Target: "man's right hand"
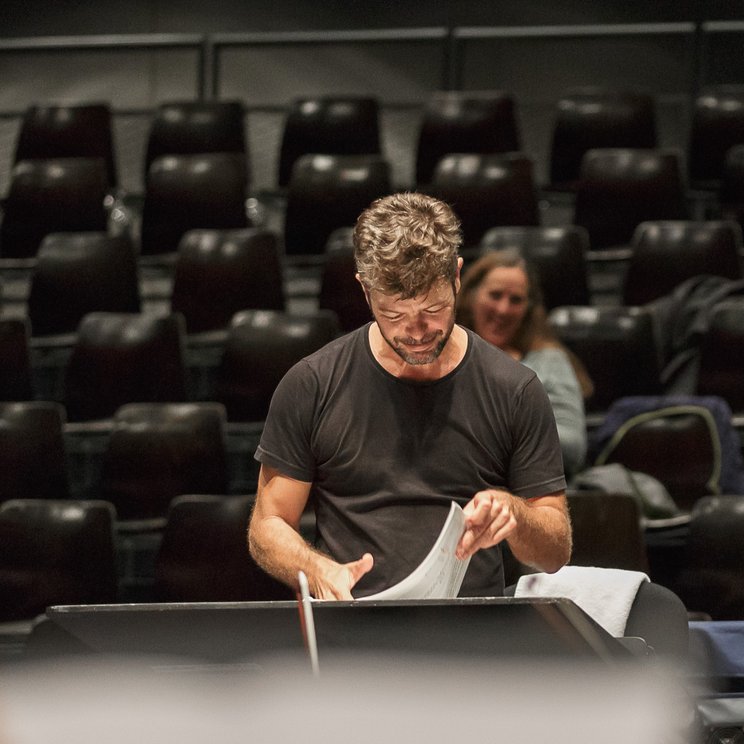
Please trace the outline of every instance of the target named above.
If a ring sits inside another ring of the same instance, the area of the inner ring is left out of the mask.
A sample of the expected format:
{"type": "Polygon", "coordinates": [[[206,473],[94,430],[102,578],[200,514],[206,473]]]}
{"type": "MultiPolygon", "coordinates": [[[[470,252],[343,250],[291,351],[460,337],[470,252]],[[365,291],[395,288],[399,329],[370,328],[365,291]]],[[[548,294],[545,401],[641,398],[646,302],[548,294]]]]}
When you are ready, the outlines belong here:
{"type": "Polygon", "coordinates": [[[371,553],[365,553],[360,559],[344,564],[339,564],[329,559],[310,579],[310,588],[312,596],[317,599],[332,600],[354,600],[351,591],[360,579],[373,568],[374,561],[371,553]]]}

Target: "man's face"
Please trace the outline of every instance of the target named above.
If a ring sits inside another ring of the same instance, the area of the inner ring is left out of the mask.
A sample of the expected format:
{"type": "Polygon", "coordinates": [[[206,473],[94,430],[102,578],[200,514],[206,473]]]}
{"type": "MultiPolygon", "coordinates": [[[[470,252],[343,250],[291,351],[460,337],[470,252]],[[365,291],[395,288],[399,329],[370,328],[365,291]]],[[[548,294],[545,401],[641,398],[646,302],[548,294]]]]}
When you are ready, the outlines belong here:
{"type": "Polygon", "coordinates": [[[434,285],[426,294],[407,299],[403,299],[374,290],[365,290],[369,305],[383,338],[394,352],[409,365],[424,365],[433,363],[440,355],[447,343],[454,327],[455,319],[455,293],[457,285],[443,281],[434,285]]]}

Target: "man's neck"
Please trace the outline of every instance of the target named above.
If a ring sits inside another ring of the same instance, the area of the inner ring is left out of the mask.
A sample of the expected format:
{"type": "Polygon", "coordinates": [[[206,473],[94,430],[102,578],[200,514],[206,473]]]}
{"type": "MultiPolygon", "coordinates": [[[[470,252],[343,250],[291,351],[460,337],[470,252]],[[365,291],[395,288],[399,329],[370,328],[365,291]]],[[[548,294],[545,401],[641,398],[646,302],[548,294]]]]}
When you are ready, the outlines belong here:
{"type": "Polygon", "coordinates": [[[416,365],[408,363],[397,354],[385,340],[380,332],[376,322],[372,322],[369,329],[369,339],[370,347],[375,358],[382,367],[389,373],[398,378],[422,381],[432,381],[440,379],[452,372],[460,363],[464,357],[467,350],[468,340],[467,334],[462,327],[455,325],[451,334],[444,348],[438,357],[432,363],[416,365]]]}

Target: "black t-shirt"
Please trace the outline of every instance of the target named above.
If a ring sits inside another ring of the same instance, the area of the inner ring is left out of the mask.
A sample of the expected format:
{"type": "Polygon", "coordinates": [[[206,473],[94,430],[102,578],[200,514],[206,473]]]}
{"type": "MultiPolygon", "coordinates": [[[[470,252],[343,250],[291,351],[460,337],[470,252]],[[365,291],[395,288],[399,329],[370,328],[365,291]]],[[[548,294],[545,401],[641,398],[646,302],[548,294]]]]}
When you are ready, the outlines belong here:
{"type": "MultiPolygon", "coordinates": [[[[276,389],[255,458],[292,478],[311,483],[317,517],[318,547],[342,563],[357,559],[367,550],[375,557],[374,569],[355,586],[355,597],[386,589],[408,575],[427,554],[445,521],[452,499],[464,506],[479,490],[500,487],[527,499],[565,489],[560,448],[551,406],[536,374],[468,330],[468,348],[459,366],[440,380],[423,382],[400,379],[387,372],[371,354],[367,325],[329,344],[292,367],[276,389]]],[[[473,555],[460,596],[497,596],[503,593],[503,568],[499,546],[473,555]]]]}

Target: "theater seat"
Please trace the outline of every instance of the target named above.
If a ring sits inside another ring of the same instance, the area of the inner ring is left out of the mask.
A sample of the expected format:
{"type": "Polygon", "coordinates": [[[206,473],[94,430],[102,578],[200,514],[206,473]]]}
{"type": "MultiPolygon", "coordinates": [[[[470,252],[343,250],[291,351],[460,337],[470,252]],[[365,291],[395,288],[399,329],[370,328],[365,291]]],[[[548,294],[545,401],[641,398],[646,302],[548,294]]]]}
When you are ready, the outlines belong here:
{"type": "Polygon", "coordinates": [[[0,320],[0,358],[2,362],[0,366],[0,400],[7,401],[22,401],[31,400],[34,396],[30,350],[30,324],[26,318],[8,318],[0,320]]]}
{"type": "Polygon", "coordinates": [[[647,572],[649,568],[641,522],[642,517],[638,500],[628,494],[612,494],[596,491],[570,490],[567,496],[573,536],[571,564],[581,566],[594,566],[647,572]]]}
{"type": "Polygon", "coordinates": [[[229,421],[259,421],[265,419],[273,391],[285,373],[298,361],[335,338],[339,332],[338,318],[329,310],[307,315],[296,315],[275,311],[248,310],[235,315],[228,333],[223,357],[217,372],[217,399],[225,404],[229,421]]]}
{"type": "Polygon", "coordinates": [[[36,265],[32,271],[27,307],[33,336],[74,333],[86,313],[97,311],[135,313],[140,312],[139,279],[135,248],[126,236],[111,236],[104,232],[84,232],[80,233],[54,233],[45,237],[38,251],[36,265]]]}
{"type": "Polygon", "coordinates": [[[228,602],[287,600],[295,598],[291,590],[268,575],[254,562],[248,550],[246,535],[254,496],[198,495],[189,494],[177,497],[171,502],[160,548],[155,565],[154,600],[164,602],[228,602]]]}
{"type": "Polygon", "coordinates": [[[66,419],[64,408],[58,403],[42,401],[25,401],[21,402],[0,402],[0,474],[0,502],[21,498],[46,499],[63,499],[69,496],[65,446],[63,428],[66,419]]]}
{"type": "Polygon", "coordinates": [[[284,220],[284,243],[287,257],[314,256],[321,258],[330,234],[337,228],[354,225],[359,215],[373,200],[391,193],[390,171],[388,164],[380,155],[303,155],[295,162],[288,187],[286,208],[284,220]]]}
{"type": "Polygon", "coordinates": [[[630,415],[624,420],[614,413],[617,408],[627,405],[627,410],[632,411],[632,398],[620,399],[607,412],[617,423],[617,429],[612,437],[602,437],[603,443],[594,464],[620,463],[632,471],[638,471],[653,476],[664,485],[680,509],[689,511],[700,497],[720,492],[722,464],[721,455],[721,442],[713,412],[705,403],[705,399],[679,399],[672,396],[661,396],[657,398],[638,398],[637,415],[630,415]]]}
{"type": "Polygon", "coordinates": [[[436,167],[431,184],[427,192],[451,205],[461,222],[464,248],[477,247],[488,229],[498,226],[538,226],[540,221],[536,190],[533,178],[533,163],[528,157],[520,153],[498,154],[451,154],[441,159],[436,167]]]}
{"type": "Polygon", "coordinates": [[[595,87],[585,87],[568,92],[557,101],[553,126],[550,157],[550,174],[549,189],[574,191],[578,188],[582,158],[588,150],[603,148],[636,148],[653,149],[657,146],[655,113],[653,98],[649,95],[632,91],[595,87]]]}
{"type": "Polygon", "coordinates": [[[181,237],[190,229],[241,229],[249,226],[245,202],[247,196],[244,159],[236,153],[203,153],[205,154],[167,155],[156,158],[147,172],[141,224],[141,254],[146,256],[176,253],[181,237]]]}
{"type": "Polygon", "coordinates": [[[356,269],[352,236],[353,228],[339,228],[332,233],[326,246],[324,263],[322,268],[320,289],[318,297],[318,305],[320,309],[330,310],[336,314],[339,320],[341,330],[345,332],[350,331],[363,325],[371,319],[371,313],[360,284],[356,279],[356,269]]]}
{"type": "Polygon", "coordinates": [[[594,385],[594,393],[586,403],[588,412],[604,412],[614,400],[626,395],[653,395],[662,393],[661,370],[661,361],[654,334],[651,312],[643,308],[606,306],[598,307],[574,307],[557,307],[549,313],[549,322],[561,341],[579,357],[586,367],[594,385]]]}
{"type": "Polygon", "coordinates": [[[642,305],[669,293],[686,279],[705,274],[721,276],[734,280],[742,278],[742,230],[735,222],[715,221],[698,222],[694,221],[655,221],[641,223],[634,232],[631,245],[632,250],[624,279],[622,299],[624,305],[642,305]]]}
{"type": "Polygon", "coordinates": [[[279,161],[278,183],[279,187],[286,187],[291,180],[295,162],[306,154],[346,155],[380,154],[379,105],[375,97],[350,95],[346,96],[303,96],[292,101],[283,127],[279,161]]]}
{"type": "Polygon", "coordinates": [[[32,105],[27,108],[22,118],[14,155],[14,163],[26,160],[39,160],[61,158],[98,158],[104,162],[109,188],[114,189],[117,185],[117,172],[114,148],[111,110],[108,102],[92,103],[32,105]]]}
{"type": "Polygon", "coordinates": [[[148,134],[145,161],[145,173],[147,173],[152,162],[159,157],[172,154],[193,155],[205,153],[235,153],[242,159],[244,179],[249,182],[249,166],[245,134],[243,104],[238,100],[180,101],[167,101],[159,105],[153,115],[148,134]]]}
{"type": "Polygon", "coordinates": [[[106,231],[108,218],[104,202],[108,186],[105,165],[101,159],[83,158],[60,158],[56,159],[21,161],[14,166],[0,226],[0,255],[4,258],[34,258],[42,240],[46,235],[56,232],[106,231]]]}
{"type": "Polygon", "coordinates": [[[492,153],[516,151],[520,150],[520,140],[514,98],[503,91],[466,92],[456,91],[438,91],[428,99],[422,119],[418,137],[415,176],[419,188],[426,188],[431,181],[437,164],[443,157],[452,153],[492,153]]]}
{"type": "Polygon", "coordinates": [[[380,155],[303,155],[294,164],[287,192],[287,206],[284,218],[284,247],[288,257],[309,256],[322,257],[328,237],[336,228],[354,225],[360,213],[376,199],[391,193],[390,166],[380,155]]]}
{"type": "Polygon", "coordinates": [[[268,231],[249,228],[244,230],[193,230],[185,234],[180,242],[174,270],[170,309],[181,314],[185,317],[187,333],[191,334],[227,328],[232,317],[239,311],[247,309],[284,309],[283,272],[275,235],[268,231]]]}
{"type": "Polygon", "coordinates": [[[693,107],[688,146],[688,167],[691,183],[698,188],[716,189],[721,182],[727,150],[736,145],[744,144],[744,86],[736,85],[707,86],[696,96],[693,107]]]}
{"type": "Polygon", "coordinates": [[[117,578],[113,531],[114,511],[110,504],[96,500],[87,501],[16,499],[0,504],[0,621],[30,620],[43,612],[48,606],[111,603],[117,600],[117,578]]]}
{"type": "Polygon", "coordinates": [[[577,189],[573,223],[584,227],[589,235],[591,250],[599,250],[627,246],[631,240],[635,229],[641,222],[656,220],[678,220],[687,218],[685,193],[678,155],[672,151],[626,148],[588,150],[582,159],[579,182],[577,189]]]}
{"type": "Polygon", "coordinates": [[[724,398],[734,413],[744,413],[744,298],[727,300],[716,305],[711,314],[707,328],[700,341],[700,360],[696,384],[696,392],[700,395],[715,395],[724,398]]]}
{"type": "Polygon", "coordinates": [[[720,185],[718,193],[718,198],[720,213],[723,218],[737,222],[740,226],[744,224],[744,144],[733,146],[726,152],[721,172],[720,185]]]}
{"type": "Polygon", "coordinates": [[[84,316],[78,328],[77,337],[65,372],[64,389],[64,400],[70,421],[85,421],[110,418],[121,405],[130,402],[180,402],[186,399],[184,348],[185,329],[183,317],[177,314],[161,317],[153,315],[94,312],[84,316]]]}
{"type": "Polygon", "coordinates": [[[518,597],[538,597],[561,596],[572,600],[615,637],[643,639],[654,657],[675,663],[687,663],[689,651],[689,633],[687,608],[680,598],[669,588],[648,580],[644,573],[590,566],[582,567],[568,566],[551,575],[543,573],[522,577],[515,588],[514,594],[518,597]]]}
{"type": "Polygon", "coordinates": [[[744,570],[744,556],[741,547],[744,537],[744,495],[709,496],[699,500],[692,511],[690,524],[685,563],[676,580],[674,588],[691,611],[705,613],[714,621],[744,620],[744,583],[740,580],[744,570]]]}
{"type": "Polygon", "coordinates": [[[219,403],[136,403],[122,406],[115,414],[108,444],[103,456],[99,488],[100,497],[115,505],[119,527],[134,530],[163,526],[171,500],[183,494],[224,494],[227,490],[225,411],[219,403]]]}

